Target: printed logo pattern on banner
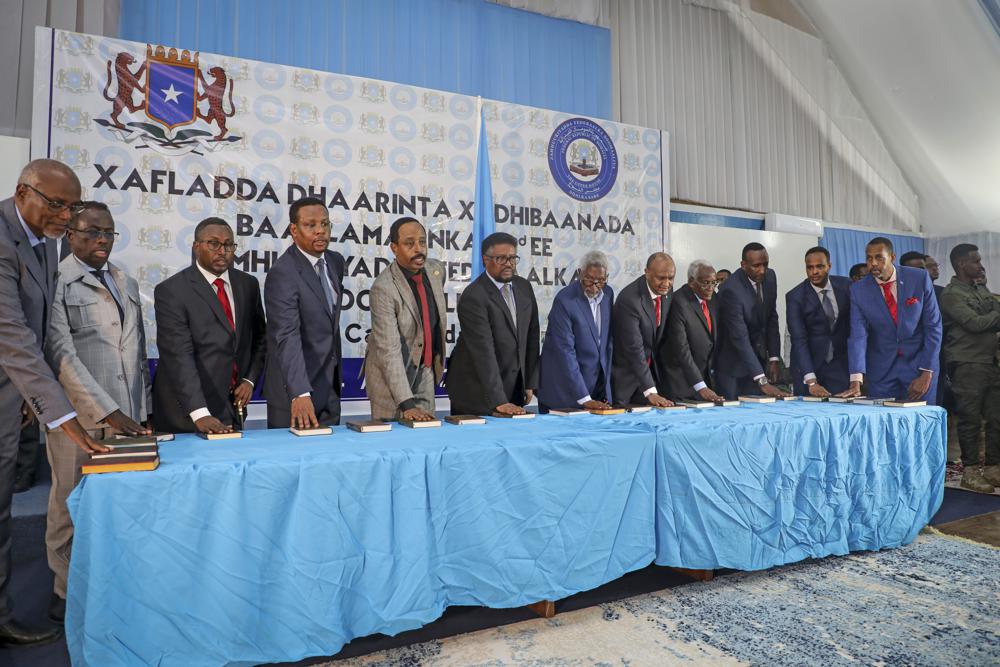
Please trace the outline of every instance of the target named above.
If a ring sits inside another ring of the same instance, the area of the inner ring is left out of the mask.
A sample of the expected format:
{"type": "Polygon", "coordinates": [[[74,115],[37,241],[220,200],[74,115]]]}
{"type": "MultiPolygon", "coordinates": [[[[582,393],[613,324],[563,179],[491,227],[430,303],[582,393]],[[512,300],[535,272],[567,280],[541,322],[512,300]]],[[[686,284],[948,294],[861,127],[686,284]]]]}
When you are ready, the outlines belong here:
{"type": "Polygon", "coordinates": [[[497,230],[512,233],[520,242],[518,272],[534,284],[543,325],[555,293],[572,280],[582,255],[592,249],[604,250],[611,260],[610,282],[619,289],[641,272],[647,255],[660,248],[663,230],[660,131],[405,85],[55,30],[52,67],[50,127],[36,127],[32,150],[70,164],[80,175],[85,197],[108,203],[120,233],[112,258],[140,281],[150,356],[157,357],[152,292],[156,284],[190,263],[193,228],[205,216],[221,216],[234,227],[239,247],[235,266],[263,279],[274,260],[290,243],[287,213],[290,202],[307,195],[321,197],[329,207],[333,229],[331,246],[347,258],[342,325],[344,341],[346,397],[361,395],[356,374],[370,322],[367,293],[374,278],[392,262],[387,231],[395,218],[410,214],[426,224],[432,256],[446,263],[450,345],[458,336],[454,305],[469,276],[480,107],[486,121],[497,230]]]}

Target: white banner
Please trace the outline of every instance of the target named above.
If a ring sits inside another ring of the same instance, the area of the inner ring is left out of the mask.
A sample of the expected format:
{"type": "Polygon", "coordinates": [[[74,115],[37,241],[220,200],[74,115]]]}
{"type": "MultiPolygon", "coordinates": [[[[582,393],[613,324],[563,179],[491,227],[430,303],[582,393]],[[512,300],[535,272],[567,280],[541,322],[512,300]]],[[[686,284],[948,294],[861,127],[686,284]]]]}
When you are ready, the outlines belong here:
{"type": "Polygon", "coordinates": [[[38,27],[37,31],[32,157],[52,157],[73,166],[84,185],[84,198],[108,203],[120,233],[111,258],[140,282],[151,358],[157,356],[152,294],[155,284],[190,264],[193,227],[207,216],[221,216],[233,226],[239,246],[236,266],[263,279],[270,265],[289,244],[287,206],[296,199],[309,194],[327,201],[333,226],[331,247],[347,257],[343,319],[345,398],[361,395],[357,372],[370,319],[367,298],[372,280],[392,261],[387,235],[393,220],[408,214],[426,223],[431,255],[448,265],[449,343],[457,338],[456,300],[469,276],[479,107],[486,119],[497,231],[509,232],[520,240],[518,272],[534,284],[544,327],[552,297],[573,278],[580,256],[596,247],[611,257],[611,283],[618,289],[640,274],[649,253],[662,249],[669,202],[665,136],[660,131],[411,86],[38,27]]]}

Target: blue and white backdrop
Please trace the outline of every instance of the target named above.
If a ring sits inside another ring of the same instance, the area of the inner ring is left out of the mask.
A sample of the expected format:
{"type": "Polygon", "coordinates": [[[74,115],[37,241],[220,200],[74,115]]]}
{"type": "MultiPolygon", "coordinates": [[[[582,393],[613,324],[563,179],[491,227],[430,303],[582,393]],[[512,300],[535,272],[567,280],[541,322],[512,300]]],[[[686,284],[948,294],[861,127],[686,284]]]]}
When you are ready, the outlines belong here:
{"type": "Polygon", "coordinates": [[[596,247],[611,257],[611,283],[618,289],[639,274],[648,253],[662,248],[668,207],[667,135],[657,130],[388,82],[57,30],[37,28],[32,157],[52,157],[70,164],[80,176],[86,198],[108,203],[121,234],[112,259],[139,280],[151,357],[157,357],[153,286],[189,264],[193,228],[207,216],[221,216],[234,226],[239,246],[236,266],[263,279],[274,260],[290,243],[287,213],[290,202],[309,193],[328,203],[333,225],[332,247],[347,257],[343,319],[346,397],[363,397],[357,373],[369,324],[368,297],[370,284],[392,259],[388,244],[388,227],[400,215],[412,215],[427,224],[432,255],[448,264],[449,343],[458,336],[454,305],[469,276],[479,113],[485,116],[497,231],[507,231],[521,240],[519,272],[535,285],[543,326],[552,298],[573,276],[579,258],[596,247]]]}

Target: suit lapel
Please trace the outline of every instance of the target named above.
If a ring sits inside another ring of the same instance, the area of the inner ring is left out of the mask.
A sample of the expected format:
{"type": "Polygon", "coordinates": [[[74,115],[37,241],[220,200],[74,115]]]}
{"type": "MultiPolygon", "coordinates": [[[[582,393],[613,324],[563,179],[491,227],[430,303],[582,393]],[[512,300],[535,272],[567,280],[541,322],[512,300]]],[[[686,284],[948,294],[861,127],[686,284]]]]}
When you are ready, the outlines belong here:
{"type": "Polygon", "coordinates": [[[141,314],[130,306],[130,300],[127,288],[127,282],[123,273],[118,267],[108,262],[105,267],[108,271],[108,275],[113,282],[122,300],[121,306],[124,314],[124,318],[121,329],[123,337],[125,332],[131,323],[133,317],[137,322],[141,314]]]}
{"type": "MultiPolygon", "coordinates": [[[[310,289],[321,303],[324,304],[324,309],[332,319],[334,315],[325,308],[326,301],[326,297],[321,284],[320,279],[313,264],[297,246],[293,245],[289,250],[293,255],[301,279],[310,289]]],[[[329,264],[327,261],[327,266],[329,269],[329,264]]]]}
{"type": "MultiPolygon", "coordinates": [[[[440,264],[435,263],[433,268],[425,266],[425,271],[430,271],[429,280],[431,286],[431,290],[437,309],[439,321],[434,323],[436,328],[447,329],[446,320],[447,314],[443,289],[443,280],[440,280],[442,268],[440,264]],[[445,320],[444,327],[441,326],[441,320],[445,320]]],[[[444,331],[441,331],[438,335],[445,336],[444,331]]],[[[443,344],[442,350],[446,349],[443,344]]]]}
{"type": "Polygon", "coordinates": [[[220,302],[217,293],[201,273],[197,266],[193,265],[184,270],[187,274],[187,278],[194,291],[206,304],[221,325],[232,335],[234,334],[220,302]]]}
{"type": "Polygon", "coordinates": [[[48,288],[48,282],[36,255],[24,231],[19,222],[13,199],[8,200],[9,205],[4,207],[3,213],[13,238],[16,244],[16,251],[31,276],[46,293],[46,302],[50,297],[50,292],[48,288]]]}
{"type": "MultiPolygon", "coordinates": [[[[869,275],[862,280],[869,282],[865,287],[869,293],[869,297],[876,306],[876,312],[880,313],[880,317],[884,320],[883,325],[894,329],[898,327],[893,322],[882,288],[873,276],[869,275]]],[[[899,291],[897,287],[897,322],[898,320],[898,295],[899,291]]]]}
{"type": "Polygon", "coordinates": [[[246,294],[243,281],[237,275],[234,268],[229,270],[229,276],[233,294],[233,300],[235,304],[239,304],[239,308],[235,309],[234,314],[235,348],[239,349],[242,328],[241,323],[242,318],[246,316],[248,312],[248,306],[245,302],[246,294]]]}
{"type": "MultiPolygon", "coordinates": [[[[517,329],[514,325],[513,320],[506,303],[501,295],[500,290],[493,282],[489,275],[484,272],[478,280],[484,281],[483,286],[487,293],[489,299],[499,306],[512,333],[517,336],[517,329]]],[[[519,300],[515,293],[515,305],[519,300]]]]}
{"type": "MultiPolygon", "coordinates": [[[[578,281],[577,285],[578,289],[574,297],[578,307],[584,318],[589,324],[589,329],[594,338],[595,342],[600,346],[600,338],[588,298],[583,290],[582,286],[578,281]]],[[[599,311],[603,308],[604,300],[599,305],[599,311]]]]}
{"type": "Polygon", "coordinates": [[[649,289],[644,276],[640,276],[637,282],[639,295],[640,304],[644,314],[646,325],[652,329],[654,341],[656,336],[655,317],[655,311],[649,289]]]}
{"type": "MultiPolygon", "coordinates": [[[[698,320],[705,329],[706,333],[710,334],[714,338],[714,328],[710,331],[698,297],[693,290],[689,294],[688,302],[693,310],[698,320]]],[[[709,300],[709,312],[712,316],[711,302],[709,300]]],[[[715,319],[713,315],[713,326],[715,323],[715,319]]],[[[674,307],[678,306],[674,303],[674,307]]]]}
{"type": "Polygon", "coordinates": [[[409,284],[409,278],[403,271],[395,261],[390,267],[390,273],[393,279],[393,283],[400,297],[410,312],[413,318],[417,323],[421,322],[421,315],[409,284]]]}

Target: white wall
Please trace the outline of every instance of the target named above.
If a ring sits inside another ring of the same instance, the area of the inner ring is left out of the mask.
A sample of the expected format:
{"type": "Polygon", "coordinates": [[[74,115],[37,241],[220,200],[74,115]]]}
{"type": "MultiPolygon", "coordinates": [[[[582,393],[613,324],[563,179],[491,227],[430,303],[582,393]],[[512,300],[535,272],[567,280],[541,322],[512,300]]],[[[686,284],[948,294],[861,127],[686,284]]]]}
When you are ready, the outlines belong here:
{"type": "Polygon", "coordinates": [[[29,139],[0,136],[0,153],[4,158],[0,163],[0,199],[12,196],[21,170],[28,161],[30,144],[29,139]]]}

